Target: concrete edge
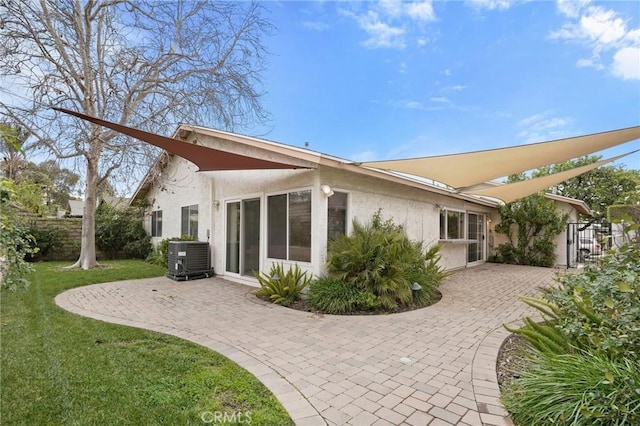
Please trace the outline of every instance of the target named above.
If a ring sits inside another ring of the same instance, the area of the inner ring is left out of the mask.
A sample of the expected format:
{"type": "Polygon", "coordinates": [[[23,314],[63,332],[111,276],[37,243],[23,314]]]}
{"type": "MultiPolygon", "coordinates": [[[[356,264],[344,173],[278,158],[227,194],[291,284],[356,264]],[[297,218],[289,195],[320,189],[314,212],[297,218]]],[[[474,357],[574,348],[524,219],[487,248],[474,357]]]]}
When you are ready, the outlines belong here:
{"type": "Polygon", "coordinates": [[[483,425],[498,426],[514,426],[506,410],[500,400],[500,391],[497,379],[497,373],[496,369],[498,354],[503,342],[511,334],[504,327],[499,326],[486,334],[478,346],[474,355],[472,365],[472,386],[477,406],[483,425]]]}

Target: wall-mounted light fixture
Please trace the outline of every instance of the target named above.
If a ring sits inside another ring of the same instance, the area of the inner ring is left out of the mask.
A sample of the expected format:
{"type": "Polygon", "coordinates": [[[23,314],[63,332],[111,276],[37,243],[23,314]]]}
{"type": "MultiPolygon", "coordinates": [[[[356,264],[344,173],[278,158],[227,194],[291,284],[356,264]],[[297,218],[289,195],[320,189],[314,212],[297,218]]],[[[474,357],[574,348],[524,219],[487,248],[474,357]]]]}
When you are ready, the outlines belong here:
{"type": "Polygon", "coordinates": [[[217,209],[218,208],[220,204],[219,200],[213,200],[213,202],[212,202],[214,207],[217,209]]]}
{"type": "Polygon", "coordinates": [[[332,189],[329,185],[324,184],[319,186],[322,192],[326,195],[324,196],[331,197],[333,194],[334,196],[334,191],[332,189]]]}

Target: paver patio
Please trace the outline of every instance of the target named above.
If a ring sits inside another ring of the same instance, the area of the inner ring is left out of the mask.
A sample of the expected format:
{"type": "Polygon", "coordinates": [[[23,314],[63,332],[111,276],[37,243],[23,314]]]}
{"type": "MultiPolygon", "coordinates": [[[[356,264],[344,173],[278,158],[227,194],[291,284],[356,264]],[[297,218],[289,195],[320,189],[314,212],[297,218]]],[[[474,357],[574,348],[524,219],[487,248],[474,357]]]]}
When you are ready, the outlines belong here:
{"type": "Polygon", "coordinates": [[[553,284],[554,269],[492,264],[485,264],[456,272],[447,278],[441,287],[442,300],[433,306],[405,313],[377,316],[336,316],[307,313],[264,303],[251,294],[252,288],[217,278],[180,282],[159,278],[117,282],[77,288],[61,294],[55,299],[58,305],[74,313],[110,322],[164,332],[204,345],[225,355],[258,377],[278,398],[298,425],[438,425],[449,424],[472,425],[496,425],[509,424],[498,399],[499,393],[495,377],[495,363],[499,347],[507,334],[500,325],[515,321],[532,310],[516,299],[517,295],[534,295],[538,287],[553,284]]]}

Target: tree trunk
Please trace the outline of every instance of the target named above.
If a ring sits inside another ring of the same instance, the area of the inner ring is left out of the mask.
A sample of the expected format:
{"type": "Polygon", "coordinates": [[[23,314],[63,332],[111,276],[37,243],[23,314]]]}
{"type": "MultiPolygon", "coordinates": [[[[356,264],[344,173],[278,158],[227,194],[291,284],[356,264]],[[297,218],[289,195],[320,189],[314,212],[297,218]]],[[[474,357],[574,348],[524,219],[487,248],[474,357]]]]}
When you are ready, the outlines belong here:
{"type": "Polygon", "coordinates": [[[82,269],[90,269],[98,266],[96,255],[95,232],[95,220],[97,201],[97,191],[98,171],[97,162],[88,160],[87,163],[85,196],[82,221],[81,250],[79,260],[71,267],[78,267],[82,269]]]}

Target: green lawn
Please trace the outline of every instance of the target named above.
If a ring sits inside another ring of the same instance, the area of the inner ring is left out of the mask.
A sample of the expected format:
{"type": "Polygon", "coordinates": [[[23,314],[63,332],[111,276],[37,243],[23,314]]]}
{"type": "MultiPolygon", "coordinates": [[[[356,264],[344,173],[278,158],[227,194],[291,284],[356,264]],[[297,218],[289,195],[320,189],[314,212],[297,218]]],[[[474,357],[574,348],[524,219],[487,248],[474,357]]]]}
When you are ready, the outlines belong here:
{"type": "Polygon", "coordinates": [[[86,271],[61,269],[62,263],[38,263],[30,277],[31,286],[26,290],[0,292],[0,355],[0,424],[7,425],[203,425],[202,415],[211,425],[217,412],[226,413],[229,420],[234,415],[246,425],[250,419],[252,425],[288,425],[293,423],[277,400],[255,377],[224,357],[210,350],[180,339],[153,332],[101,322],[68,313],[55,305],[54,297],[64,290],[88,284],[162,275],[164,269],[139,261],[105,262],[109,269],[86,271]]]}

